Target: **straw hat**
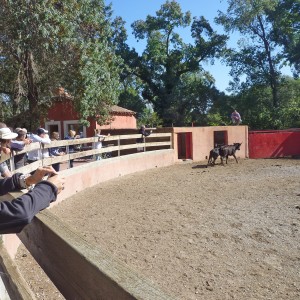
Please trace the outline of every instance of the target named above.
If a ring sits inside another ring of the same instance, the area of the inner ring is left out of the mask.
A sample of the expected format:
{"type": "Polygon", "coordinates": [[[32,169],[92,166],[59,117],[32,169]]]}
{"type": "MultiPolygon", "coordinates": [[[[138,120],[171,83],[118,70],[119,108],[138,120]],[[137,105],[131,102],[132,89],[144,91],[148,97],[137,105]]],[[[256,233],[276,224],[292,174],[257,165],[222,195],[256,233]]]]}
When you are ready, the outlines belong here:
{"type": "Polygon", "coordinates": [[[7,127],[3,128],[0,128],[0,139],[13,139],[17,137],[19,135],[16,133],[14,133],[7,127]]]}

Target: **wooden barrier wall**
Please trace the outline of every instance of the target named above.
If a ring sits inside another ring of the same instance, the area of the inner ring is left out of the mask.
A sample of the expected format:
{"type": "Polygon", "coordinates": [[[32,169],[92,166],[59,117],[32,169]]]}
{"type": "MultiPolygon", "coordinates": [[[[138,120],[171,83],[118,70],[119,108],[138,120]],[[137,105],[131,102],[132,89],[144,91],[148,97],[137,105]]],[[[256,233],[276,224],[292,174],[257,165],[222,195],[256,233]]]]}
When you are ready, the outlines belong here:
{"type": "Polygon", "coordinates": [[[300,155],[300,130],[284,130],[262,131],[249,131],[249,158],[274,158],[292,156],[296,156],[300,155]]]}
{"type": "MultiPolygon", "coordinates": [[[[63,222],[51,214],[51,210],[45,210],[37,215],[31,224],[27,225],[23,231],[18,235],[21,240],[52,281],[58,288],[65,298],[74,300],[79,299],[113,299],[176,299],[159,289],[140,274],[136,273],[123,263],[115,259],[115,257],[105,252],[101,248],[86,243],[83,239],[63,222]]],[[[62,171],[62,175],[66,177],[66,189],[59,194],[57,202],[75,193],[100,182],[123,175],[151,168],[165,166],[174,164],[174,149],[161,150],[139,153],[125,157],[117,157],[86,164],[75,168],[62,171]]],[[[28,288],[20,283],[16,266],[14,266],[15,274],[9,271],[12,276],[6,283],[14,299],[28,299],[28,288]]],[[[11,240],[15,235],[3,235],[2,246],[9,245],[11,240]]],[[[0,262],[0,266],[14,265],[7,254],[4,261],[0,262]]],[[[10,244],[10,251],[16,251],[10,244]]],[[[14,242],[16,249],[18,245],[14,242]]]]}

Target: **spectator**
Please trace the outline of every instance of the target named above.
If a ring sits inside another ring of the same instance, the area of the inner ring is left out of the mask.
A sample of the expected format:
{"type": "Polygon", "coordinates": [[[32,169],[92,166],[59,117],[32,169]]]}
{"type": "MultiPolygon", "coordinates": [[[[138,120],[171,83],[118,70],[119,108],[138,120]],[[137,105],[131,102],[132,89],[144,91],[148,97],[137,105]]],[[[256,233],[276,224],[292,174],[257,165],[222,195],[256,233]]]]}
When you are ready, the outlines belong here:
{"type": "MultiPolygon", "coordinates": [[[[101,149],[102,147],[102,141],[104,141],[107,136],[111,136],[110,135],[109,133],[106,137],[106,135],[101,135],[101,129],[95,129],[95,137],[97,138],[97,142],[94,143],[94,149],[101,149]]],[[[101,154],[96,154],[95,156],[96,160],[100,160],[102,158],[101,154]]]]}
{"type": "MultiPolygon", "coordinates": [[[[11,139],[13,139],[17,137],[17,134],[12,132],[11,131],[8,127],[3,127],[1,128],[0,129],[0,133],[1,153],[1,158],[5,158],[5,155],[9,160],[11,152],[10,145],[11,139]]],[[[5,161],[0,164],[0,168],[1,176],[4,177],[11,177],[12,175],[10,171],[6,162],[7,161],[5,161]]],[[[7,126],[3,123],[0,123],[5,125],[1,125],[3,126],[7,126]]]]}
{"type": "MultiPolygon", "coordinates": [[[[73,130],[69,130],[69,132],[67,136],[64,138],[67,140],[72,140],[80,138],[80,136],[78,135],[76,135],[76,131],[73,130]]],[[[68,153],[70,154],[75,152],[75,148],[74,145],[69,145],[68,149],[68,153]]],[[[68,162],[70,162],[70,168],[73,168],[74,159],[72,159],[68,162]]]]}
{"type": "Polygon", "coordinates": [[[22,151],[26,145],[30,144],[32,141],[31,139],[27,138],[27,130],[24,128],[16,128],[15,131],[18,135],[16,138],[16,139],[11,141],[11,150],[15,151],[14,160],[15,168],[16,170],[24,166],[25,165],[26,153],[18,154],[18,151],[22,151]]]}
{"type": "MultiPolygon", "coordinates": [[[[54,148],[49,148],[49,153],[50,157],[59,156],[65,155],[65,152],[61,151],[62,150],[58,147],[52,147],[54,148]]],[[[59,140],[59,133],[57,132],[52,132],[51,137],[51,141],[55,141],[59,140]]],[[[52,164],[52,166],[56,172],[59,172],[60,168],[60,163],[54,163],[56,164],[52,164]]]]}
{"type": "MultiPolygon", "coordinates": [[[[137,138],[137,143],[143,143],[144,139],[144,137],[150,136],[152,132],[152,130],[148,131],[146,131],[146,129],[145,125],[142,125],[139,131],[140,134],[141,132],[142,136],[142,137],[138,139],[137,138]]],[[[137,147],[137,151],[140,152],[144,151],[144,147],[137,147]]]]}
{"type": "Polygon", "coordinates": [[[238,125],[241,124],[242,120],[240,115],[237,111],[236,109],[232,112],[231,117],[232,122],[234,125],[238,125]]]}
{"type": "Polygon", "coordinates": [[[142,125],[139,131],[140,134],[141,132],[142,136],[146,136],[145,137],[150,135],[152,132],[152,130],[148,131],[146,131],[146,129],[145,125],[142,125]]]}
{"type": "MultiPolygon", "coordinates": [[[[33,142],[40,142],[42,147],[46,144],[50,144],[51,142],[50,137],[49,139],[48,131],[43,128],[38,128],[36,134],[31,134],[30,138],[32,141],[33,142]]],[[[28,162],[31,163],[41,159],[49,157],[49,153],[48,149],[38,149],[36,150],[30,151],[28,154],[28,162]]]]}
{"type": "Polygon", "coordinates": [[[28,189],[30,186],[35,185],[29,192],[11,201],[4,201],[0,203],[0,234],[13,233],[19,233],[26,225],[30,223],[36,214],[40,211],[48,207],[51,202],[56,200],[57,196],[64,188],[64,179],[59,177],[52,167],[43,167],[36,170],[33,175],[24,175],[20,173],[16,173],[9,178],[0,179],[0,194],[1,196],[13,191],[26,188],[28,189]],[[42,180],[45,175],[51,176],[46,180],[42,180]]]}

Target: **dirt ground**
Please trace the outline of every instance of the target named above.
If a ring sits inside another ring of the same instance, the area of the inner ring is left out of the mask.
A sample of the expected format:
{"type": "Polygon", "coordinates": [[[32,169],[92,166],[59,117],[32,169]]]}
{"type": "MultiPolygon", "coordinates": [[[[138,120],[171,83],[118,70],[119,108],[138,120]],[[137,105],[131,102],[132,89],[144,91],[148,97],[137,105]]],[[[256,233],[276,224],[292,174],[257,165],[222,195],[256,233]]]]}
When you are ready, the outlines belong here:
{"type": "MultiPolygon", "coordinates": [[[[84,239],[107,250],[178,299],[187,300],[203,299],[207,300],[242,299],[300,299],[300,159],[240,160],[238,165],[231,158],[227,166],[204,167],[204,162],[184,163],[125,176],[106,182],[84,191],[54,207],[51,211],[83,235],[84,239]]],[[[39,299],[64,299],[61,295],[44,279],[30,256],[22,246],[18,252],[17,262],[26,279],[33,288],[39,299]]]]}

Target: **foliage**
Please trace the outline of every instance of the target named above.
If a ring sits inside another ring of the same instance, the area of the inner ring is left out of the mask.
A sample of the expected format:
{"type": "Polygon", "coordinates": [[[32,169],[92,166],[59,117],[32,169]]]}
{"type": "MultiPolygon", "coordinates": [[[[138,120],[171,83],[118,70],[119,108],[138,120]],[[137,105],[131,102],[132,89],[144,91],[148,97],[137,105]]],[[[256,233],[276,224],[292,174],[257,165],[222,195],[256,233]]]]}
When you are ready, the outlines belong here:
{"type": "Polygon", "coordinates": [[[112,46],[109,41],[110,31],[109,23],[106,18],[107,11],[102,0],[91,1],[87,0],[68,0],[64,1],[48,0],[25,1],[21,0],[1,0],[0,19],[0,54],[1,60],[0,73],[2,80],[0,84],[0,92],[5,94],[10,99],[12,104],[13,114],[19,114],[24,117],[24,124],[27,117],[27,127],[31,129],[36,127],[42,117],[40,111],[50,97],[53,89],[61,85],[73,95],[77,109],[83,122],[89,117],[106,116],[109,106],[116,101],[118,90],[118,62],[113,52],[112,46]],[[30,118],[26,115],[26,111],[30,112],[30,118]]]}
{"type": "Polygon", "coordinates": [[[300,80],[295,80],[291,78],[286,78],[281,83],[278,89],[279,104],[279,108],[274,108],[272,104],[272,92],[270,87],[261,85],[253,86],[248,89],[243,90],[242,92],[235,96],[230,97],[230,105],[233,107],[237,107],[242,116],[243,124],[248,125],[250,129],[254,130],[263,129],[283,129],[299,127],[300,123],[300,80]],[[274,121],[274,116],[276,117],[274,121]]]}
{"type": "MultiPolygon", "coordinates": [[[[280,71],[282,58],[282,54],[276,46],[273,36],[274,33],[273,28],[267,17],[267,13],[274,10],[278,0],[228,0],[229,5],[226,13],[219,12],[219,17],[215,20],[220,24],[222,24],[227,32],[237,30],[245,37],[239,41],[239,51],[233,51],[228,53],[228,64],[232,67],[231,74],[234,79],[232,86],[236,90],[248,88],[254,85],[266,85],[270,87],[272,91],[272,104],[274,109],[279,107],[278,87],[280,83],[280,71]],[[246,76],[245,81],[240,85],[240,79],[246,76]]],[[[275,114],[273,119],[275,120],[275,114]]]]}
{"type": "Polygon", "coordinates": [[[269,11],[268,14],[269,21],[273,23],[274,33],[273,38],[276,42],[284,47],[284,56],[290,64],[294,65],[295,71],[295,76],[299,76],[300,70],[300,5],[300,1],[290,0],[279,0],[277,5],[274,11],[269,11]]]}
{"type": "Polygon", "coordinates": [[[121,90],[119,98],[119,101],[118,105],[125,107],[137,113],[137,117],[139,117],[143,112],[146,107],[146,103],[145,102],[140,95],[141,93],[142,84],[139,79],[133,76],[129,76],[125,77],[122,83],[121,90]]]}
{"type": "MultiPolygon", "coordinates": [[[[179,5],[176,1],[166,1],[156,13],[156,16],[147,16],[145,21],[141,20],[135,21],[132,25],[133,31],[137,39],[147,39],[146,50],[139,56],[134,49],[128,50],[123,47],[120,53],[134,75],[141,79],[143,83],[142,93],[143,99],[150,102],[153,106],[154,111],[164,120],[164,125],[169,125],[178,121],[178,117],[174,117],[174,113],[178,113],[175,102],[180,103],[176,99],[176,87],[183,83],[182,76],[187,73],[198,72],[201,68],[201,63],[207,60],[212,59],[220,54],[224,47],[227,37],[223,35],[219,35],[213,30],[208,22],[204,17],[196,18],[192,21],[190,12],[183,13],[179,5]],[[175,29],[188,27],[191,26],[191,35],[194,40],[194,45],[184,43],[175,29]]],[[[188,116],[189,112],[188,109],[183,113],[188,116]]]]}
{"type": "Polygon", "coordinates": [[[208,113],[207,116],[207,125],[212,126],[219,126],[224,125],[222,126],[229,125],[229,123],[228,118],[225,117],[218,112],[219,113],[208,113]]]}
{"type": "Polygon", "coordinates": [[[215,99],[217,92],[214,86],[214,80],[211,75],[205,72],[191,72],[182,75],[177,85],[174,89],[172,102],[170,106],[166,111],[165,115],[166,115],[173,120],[173,126],[191,126],[191,124],[196,125],[206,125],[206,115],[207,111],[211,106],[215,99]]]}
{"type": "Polygon", "coordinates": [[[157,127],[161,127],[162,123],[163,123],[162,119],[159,118],[158,114],[148,107],[146,107],[143,111],[142,115],[138,118],[138,127],[140,127],[143,125],[147,126],[145,127],[150,127],[152,128],[157,127]]]}

